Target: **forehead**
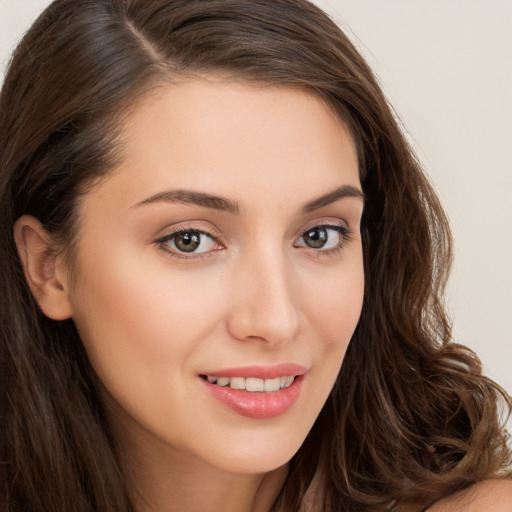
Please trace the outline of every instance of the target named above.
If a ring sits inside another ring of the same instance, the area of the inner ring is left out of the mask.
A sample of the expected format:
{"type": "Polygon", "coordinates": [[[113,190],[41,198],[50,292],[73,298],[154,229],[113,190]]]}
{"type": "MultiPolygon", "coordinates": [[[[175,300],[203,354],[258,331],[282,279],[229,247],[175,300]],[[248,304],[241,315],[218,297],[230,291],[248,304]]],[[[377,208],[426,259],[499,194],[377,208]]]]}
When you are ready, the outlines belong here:
{"type": "Polygon", "coordinates": [[[165,189],[200,189],[213,194],[236,197],[247,196],[248,201],[264,196],[270,200],[273,195],[293,194],[314,196],[343,184],[359,186],[358,165],[355,146],[345,126],[326,103],[309,91],[302,88],[278,86],[265,86],[215,79],[195,79],[173,84],[162,84],[141,98],[125,117],[121,130],[121,162],[106,181],[115,181],[116,195],[133,204],[165,189]]]}

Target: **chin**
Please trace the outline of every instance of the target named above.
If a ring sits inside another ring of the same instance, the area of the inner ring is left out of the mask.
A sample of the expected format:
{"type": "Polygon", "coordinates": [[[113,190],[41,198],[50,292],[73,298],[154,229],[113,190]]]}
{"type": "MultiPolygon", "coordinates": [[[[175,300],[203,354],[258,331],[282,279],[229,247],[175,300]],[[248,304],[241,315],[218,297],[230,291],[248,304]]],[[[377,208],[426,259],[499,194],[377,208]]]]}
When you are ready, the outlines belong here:
{"type": "Polygon", "coordinates": [[[231,458],[227,456],[222,460],[217,462],[215,466],[224,471],[235,474],[262,474],[271,472],[286,465],[291,459],[296,452],[293,452],[291,455],[287,454],[286,455],[273,453],[261,453],[257,456],[253,456],[252,458],[243,458],[239,456],[231,458]]]}
{"type": "Polygon", "coordinates": [[[301,447],[307,434],[301,435],[296,431],[295,432],[288,430],[284,436],[257,436],[253,439],[233,440],[229,443],[229,447],[225,446],[217,446],[216,454],[210,453],[210,463],[220,469],[231,473],[244,474],[267,473],[275,470],[287,464],[301,447]]]}

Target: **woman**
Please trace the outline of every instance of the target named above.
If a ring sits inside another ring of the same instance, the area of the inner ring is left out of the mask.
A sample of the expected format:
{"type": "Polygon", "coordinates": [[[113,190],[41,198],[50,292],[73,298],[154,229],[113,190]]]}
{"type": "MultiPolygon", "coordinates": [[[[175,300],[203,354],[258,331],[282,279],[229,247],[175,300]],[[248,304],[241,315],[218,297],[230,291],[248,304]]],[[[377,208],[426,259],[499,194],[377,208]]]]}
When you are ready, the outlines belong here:
{"type": "Polygon", "coordinates": [[[481,375],[478,359],[466,348],[450,343],[450,328],[441,302],[450,259],[450,232],[437,199],[405,141],[370,70],[341,31],[320,10],[305,1],[56,0],[20,43],[7,75],[0,102],[0,180],[2,287],[2,511],[231,511],[480,510],[499,495],[494,511],[511,505],[509,481],[495,478],[506,476],[510,457],[497,412],[509,399],[497,385],[481,375]]]}

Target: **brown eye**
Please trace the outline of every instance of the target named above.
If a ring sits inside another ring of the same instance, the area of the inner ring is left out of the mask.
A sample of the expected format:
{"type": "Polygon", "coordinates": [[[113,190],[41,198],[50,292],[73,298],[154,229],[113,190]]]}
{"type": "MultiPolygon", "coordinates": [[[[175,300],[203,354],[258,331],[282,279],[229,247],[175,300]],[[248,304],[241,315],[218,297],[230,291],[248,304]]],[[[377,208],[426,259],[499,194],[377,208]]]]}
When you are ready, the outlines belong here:
{"type": "Polygon", "coordinates": [[[348,238],[348,231],[345,227],[339,226],[315,226],[305,232],[295,244],[295,246],[302,247],[306,247],[314,249],[327,250],[342,246],[342,240],[348,238]]]}
{"type": "Polygon", "coordinates": [[[328,236],[327,229],[323,227],[317,227],[310,230],[303,234],[302,238],[307,246],[313,248],[322,248],[326,244],[328,240],[328,236]]]}
{"type": "Polygon", "coordinates": [[[174,243],[177,249],[184,252],[194,252],[199,246],[201,241],[200,238],[200,233],[196,232],[183,232],[175,235],[174,239],[174,243]]]}
{"type": "Polygon", "coordinates": [[[176,252],[187,253],[204,253],[215,249],[216,245],[215,240],[206,233],[196,230],[183,230],[170,235],[160,242],[165,244],[172,250],[176,252]]]}

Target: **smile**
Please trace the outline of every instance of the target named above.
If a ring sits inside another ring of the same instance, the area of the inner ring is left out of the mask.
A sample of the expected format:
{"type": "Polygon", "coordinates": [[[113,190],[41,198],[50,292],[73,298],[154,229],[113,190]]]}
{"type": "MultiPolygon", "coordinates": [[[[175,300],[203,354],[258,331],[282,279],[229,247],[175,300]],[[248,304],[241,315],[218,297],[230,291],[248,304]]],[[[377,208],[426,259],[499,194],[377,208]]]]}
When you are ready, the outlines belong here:
{"type": "Polygon", "coordinates": [[[270,379],[235,377],[228,377],[206,376],[207,381],[212,384],[223,387],[229,387],[235,390],[245,390],[251,392],[275,392],[289,387],[295,381],[295,376],[283,376],[270,379]]]}
{"type": "Polygon", "coordinates": [[[254,419],[269,419],[277,417],[285,413],[293,406],[300,396],[307,368],[294,364],[282,364],[268,367],[258,366],[217,370],[200,375],[201,379],[210,395],[215,398],[216,402],[240,415],[254,419]]]}

